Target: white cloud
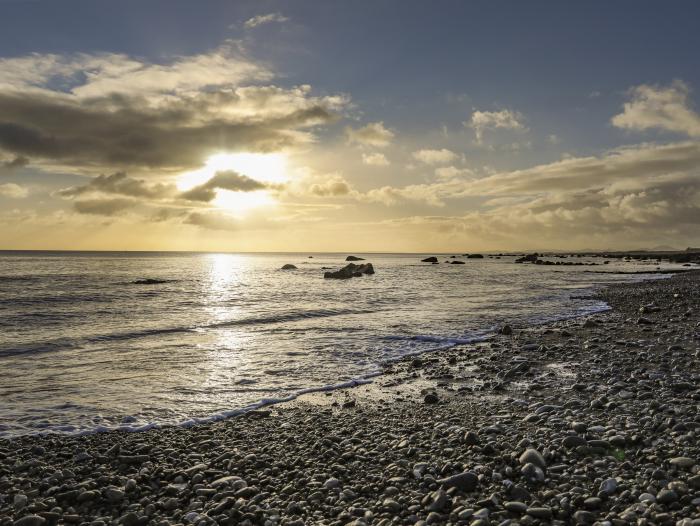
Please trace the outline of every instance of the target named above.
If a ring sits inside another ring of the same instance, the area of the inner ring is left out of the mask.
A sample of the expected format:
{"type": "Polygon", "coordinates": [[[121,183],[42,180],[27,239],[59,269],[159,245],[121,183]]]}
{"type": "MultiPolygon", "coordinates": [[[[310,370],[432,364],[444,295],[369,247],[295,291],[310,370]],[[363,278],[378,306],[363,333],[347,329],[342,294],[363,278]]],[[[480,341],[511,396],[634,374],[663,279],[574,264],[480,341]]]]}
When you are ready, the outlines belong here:
{"type": "Polygon", "coordinates": [[[395,133],[385,127],[383,121],[368,124],[362,127],[355,129],[348,127],[345,128],[345,132],[348,143],[354,143],[365,146],[381,147],[385,147],[389,145],[394,137],[395,133]]]}
{"type": "Polygon", "coordinates": [[[19,185],[12,183],[7,183],[3,184],[0,184],[0,197],[3,197],[15,199],[25,198],[29,193],[27,189],[19,185]]]}
{"type": "Polygon", "coordinates": [[[372,153],[368,154],[364,153],[362,155],[362,162],[367,165],[376,166],[388,166],[390,163],[386,157],[383,153],[372,153]]]}
{"type": "Polygon", "coordinates": [[[272,23],[283,23],[289,21],[289,18],[278,12],[276,13],[271,13],[263,15],[258,15],[251,18],[247,20],[244,24],[246,28],[251,29],[257,27],[261,25],[272,23]]]}
{"type": "Polygon", "coordinates": [[[464,122],[464,125],[474,129],[477,143],[482,144],[484,133],[487,130],[497,129],[522,130],[527,130],[523,124],[524,116],[519,112],[506,109],[492,112],[475,110],[469,121],[464,122]]]}
{"type": "Polygon", "coordinates": [[[412,153],[413,158],[425,164],[447,164],[457,159],[458,155],[452,151],[444,148],[442,149],[421,149],[412,153]]]}
{"type": "Polygon", "coordinates": [[[700,115],[690,107],[689,99],[690,89],[688,85],[681,81],[675,81],[667,87],[644,85],[637,86],[631,90],[631,100],[624,104],[622,113],[615,116],[611,119],[613,125],[620,128],[639,131],[655,128],[685,134],[692,137],[700,137],[700,115]]]}
{"type": "Polygon", "coordinates": [[[406,201],[421,202],[432,206],[441,207],[445,206],[443,189],[443,185],[419,184],[402,187],[385,186],[380,188],[373,189],[363,194],[359,194],[356,196],[359,200],[371,202],[377,202],[389,206],[396,205],[406,201]]]}
{"type": "Polygon", "coordinates": [[[435,169],[435,175],[440,179],[452,179],[462,177],[470,177],[474,175],[473,171],[467,168],[458,168],[452,165],[449,166],[439,167],[435,169]]]}
{"type": "Polygon", "coordinates": [[[313,183],[309,186],[308,191],[311,195],[319,197],[343,197],[352,194],[354,191],[349,183],[339,174],[333,174],[324,177],[320,182],[313,183]]]}
{"type": "MultiPolygon", "coordinates": [[[[33,54],[23,57],[0,59],[0,90],[47,89],[47,85],[60,85],[64,91],[81,98],[103,97],[114,93],[134,95],[145,98],[151,102],[162,100],[166,93],[187,93],[214,86],[237,86],[244,82],[272,80],[273,74],[268,68],[249,59],[239,47],[232,43],[226,43],[210,52],[189,56],[180,56],[158,63],[151,63],[120,54],[87,54],[83,53],[70,55],[42,54],[33,54]]],[[[50,93],[59,93],[57,89],[50,93]]]]}

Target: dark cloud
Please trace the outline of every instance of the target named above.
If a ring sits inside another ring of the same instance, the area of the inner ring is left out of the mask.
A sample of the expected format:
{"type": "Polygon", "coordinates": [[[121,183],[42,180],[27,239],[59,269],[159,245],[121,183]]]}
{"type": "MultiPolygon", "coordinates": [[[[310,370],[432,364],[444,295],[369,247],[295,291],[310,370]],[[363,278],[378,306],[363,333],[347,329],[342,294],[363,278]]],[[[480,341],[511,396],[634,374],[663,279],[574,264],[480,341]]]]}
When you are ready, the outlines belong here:
{"type": "Polygon", "coordinates": [[[12,171],[27,166],[29,162],[28,158],[22,156],[18,156],[8,160],[0,160],[0,174],[4,171],[12,171]]]}
{"type": "Polygon", "coordinates": [[[220,171],[205,183],[195,187],[188,191],[181,194],[182,198],[192,201],[211,202],[216,196],[216,190],[220,189],[243,192],[248,192],[267,189],[272,186],[233,171],[220,171]]]}
{"type": "Polygon", "coordinates": [[[212,230],[226,230],[224,231],[236,230],[240,228],[238,222],[228,215],[217,212],[192,212],[185,218],[184,223],[212,230]]]}
{"type": "Polygon", "coordinates": [[[118,172],[108,175],[101,175],[92,179],[88,184],[68,188],[59,191],[57,194],[63,197],[75,197],[86,194],[96,192],[121,195],[139,198],[146,198],[157,199],[174,196],[177,192],[175,185],[162,183],[150,184],[143,180],[132,178],[128,176],[125,172],[118,172]]]}
{"type": "Polygon", "coordinates": [[[114,216],[119,214],[125,210],[134,207],[137,203],[130,199],[118,198],[112,199],[93,199],[76,201],[73,204],[75,211],[81,214],[108,216],[114,216]]]}
{"type": "Polygon", "coordinates": [[[0,92],[0,150],[22,157],[35,158],[73,167],[88,167],[153,168],[181,170],[198,166],[210,155],[219,151],[275,151],[312,139],[305,129],[335,120],[336,115],[323,101],[305,97],[305,91],[282,97],[285,92],[278,89],[248,88],[246,93],[238,90],[207,92],[161,100],[158,104],[138,96],[114,95],[85,99],[60,94],[40,92],[0,92]],[[264,111],[251,111],[261,104],[261,99],[270,103],[264,111]]]}

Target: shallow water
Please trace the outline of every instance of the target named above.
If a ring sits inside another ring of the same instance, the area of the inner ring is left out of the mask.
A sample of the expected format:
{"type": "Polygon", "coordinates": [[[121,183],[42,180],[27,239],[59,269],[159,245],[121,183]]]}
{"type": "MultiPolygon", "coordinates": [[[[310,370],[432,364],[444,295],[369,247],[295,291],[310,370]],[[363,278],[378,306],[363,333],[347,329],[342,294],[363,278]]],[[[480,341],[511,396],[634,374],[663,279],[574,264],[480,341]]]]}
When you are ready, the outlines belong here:
{"type": "Polygon", "coordinates": [[[513,264],[514,258],[467,260],[465,265],[420,264],[421,255],[365,254],[378,273],[345,281],[323,279],[323,267],[341,268],[345,254],[243,254],[0,252],[0,437],[51,431],[69,433],[96,431],[118,427],[136,429],[156,424],[187,424],[206,419],[227,416],[245,407],[291,397],[305,389],[328,387],[372,376],[383,362],[413,353],[431,351],[482,338],[503,322],[521,326],[602,310],[606,305],[589,299],[578,299],[602,284],[640,279],[639,275],[590,273],[594,270],[655,270],[656,264],[614,262],[600,267],[551,267],[513,264]],[[168,280],[157,284],[134,284],[139,279],[168,280]],[[296,264],[299,270],[279,270],[284,263],[296,264]]]}

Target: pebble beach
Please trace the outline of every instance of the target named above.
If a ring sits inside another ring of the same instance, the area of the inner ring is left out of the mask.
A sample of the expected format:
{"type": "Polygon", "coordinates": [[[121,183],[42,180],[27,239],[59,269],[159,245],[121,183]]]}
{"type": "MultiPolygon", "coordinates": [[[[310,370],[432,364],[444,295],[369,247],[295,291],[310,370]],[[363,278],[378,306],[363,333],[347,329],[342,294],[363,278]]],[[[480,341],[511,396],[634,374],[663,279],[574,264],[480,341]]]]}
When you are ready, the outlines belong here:
{"type": "Polygon", "coordinates": [[[598,293],[612,310],[585,317],[530,327],[504,326],[499,334],[486,341],[392,361],[370,385],[303,396],[292,402],[270,406],[228,420],[187,428],[166,427],[139,433],[112,432],[73,437],[55,435],[22,437],[0,441],[0,526],[87,525],[287,525],[396,525],[400,524],[491,525],[583,524],[700,526],[700,272],[693,271],[661,280],[611,285],[598,293]]]}

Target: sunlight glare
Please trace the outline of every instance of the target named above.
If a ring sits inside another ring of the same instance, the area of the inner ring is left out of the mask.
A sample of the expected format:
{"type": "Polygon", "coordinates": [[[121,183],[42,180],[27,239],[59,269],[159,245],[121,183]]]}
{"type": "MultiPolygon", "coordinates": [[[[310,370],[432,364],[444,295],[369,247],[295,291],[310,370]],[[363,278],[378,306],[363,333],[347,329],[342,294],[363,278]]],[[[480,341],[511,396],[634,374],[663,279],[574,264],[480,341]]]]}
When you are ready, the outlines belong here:
{"type": "MultiPolygon", "coordinates": [[[[286,155],[277,153],[268,154],[240,152],[238,153],[220,153],[213,155],[206,160],[204,167],[184,174],[178,179],[177,186],[180,191],[186,191],[207,182],[218,172],[230,170],[262,182],[273,184],[281,184],[287,181],[286,155]]],[[[217,189],[217,196],[211,204],[235,212],[245,212],[255,208],[274,205],[276,201],[268,190],[263,190],[251,192],[239,192],[222,189],[217,189]]]]}

